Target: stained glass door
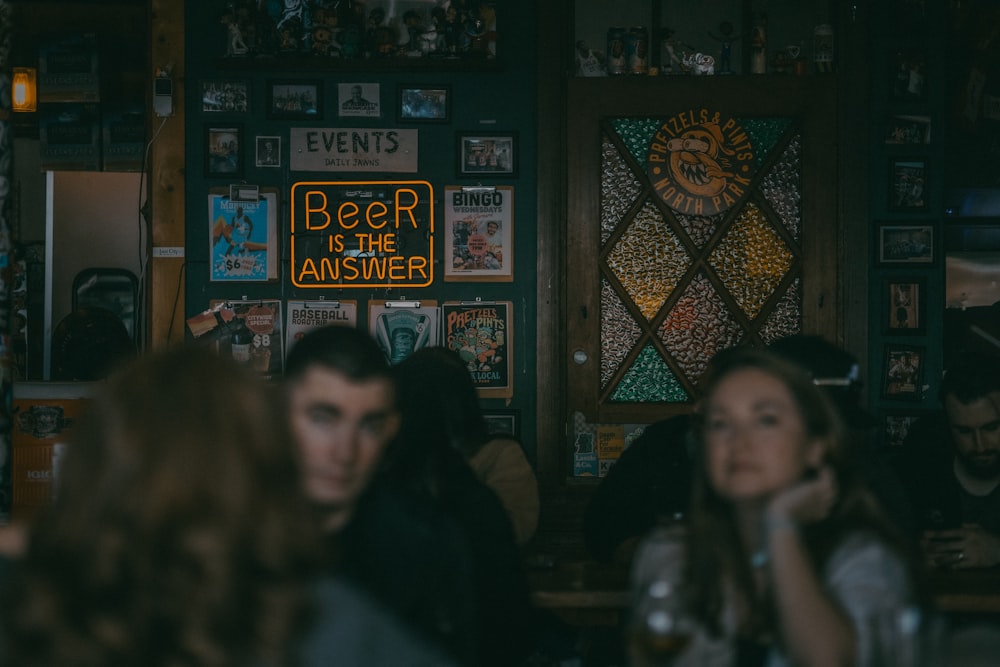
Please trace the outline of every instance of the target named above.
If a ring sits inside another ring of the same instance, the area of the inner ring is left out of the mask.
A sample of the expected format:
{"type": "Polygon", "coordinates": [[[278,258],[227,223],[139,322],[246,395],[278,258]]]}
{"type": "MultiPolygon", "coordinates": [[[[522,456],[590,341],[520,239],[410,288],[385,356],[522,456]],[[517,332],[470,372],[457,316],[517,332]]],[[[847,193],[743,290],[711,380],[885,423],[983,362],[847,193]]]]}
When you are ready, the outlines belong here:
{"type": "Polygon", "coordinates": [[[697,381],[710,358],[721,349],[740,344],[763,345],[781,336],[803,330],[835,333],[837,310],[836,155],[830,89],[815,81],[759,82],[744,77],[711,81],[574,81],[570,87],[570,130],[567,244],[567,384],[574,429],[581,423],[648,423],[688,409],[697,395],[697,381]]]}

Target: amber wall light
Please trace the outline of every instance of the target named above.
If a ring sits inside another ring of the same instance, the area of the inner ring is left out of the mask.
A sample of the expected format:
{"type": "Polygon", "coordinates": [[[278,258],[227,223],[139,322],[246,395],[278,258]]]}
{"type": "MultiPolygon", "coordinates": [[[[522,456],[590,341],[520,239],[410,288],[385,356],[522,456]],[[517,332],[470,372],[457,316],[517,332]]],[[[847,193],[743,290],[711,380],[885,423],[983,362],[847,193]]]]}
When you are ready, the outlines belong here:
{"type": "Polygon", "coordinates": [[[14,112],[35,112],[37,108],[37,97],[36,70],[32,68],[13,67],[12,84],[12,107],[14,112]]]}

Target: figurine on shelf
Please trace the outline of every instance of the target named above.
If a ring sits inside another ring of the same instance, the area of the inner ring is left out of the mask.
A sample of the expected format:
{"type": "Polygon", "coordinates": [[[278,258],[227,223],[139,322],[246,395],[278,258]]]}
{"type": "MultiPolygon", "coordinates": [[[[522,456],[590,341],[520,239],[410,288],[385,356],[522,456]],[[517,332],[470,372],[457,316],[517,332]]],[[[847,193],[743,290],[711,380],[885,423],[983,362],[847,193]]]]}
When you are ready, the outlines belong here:
{"type": "Polygon", "coordinates": [[[693,51],[694,47],[678,40],[674,37],[675,31],[669,27],[664,27],[661,32],[661,65],[663,74],[667,75],[681,73],[687,73],[688,70],[684,62],[685,51],[680,51],[680,47],[693,51]]]}
{"type": "MultiPolygon", "coordinates": [[[[420,39],[423,32],[421,16],[417,11],[412,9],[404,12],[402,19],[405,27],[407,41],[405,43],[402,50],[405,55],[410,56],[419,56],[422,50],[420,43],[420,39]]],[[[404,35],[400,35],[401,40],[404,35]]]]}
{"type": "Polygon", "coordinates": [[[226,11],[221,18],[221,22],[226,25],[228,34],[225,54],[227,57],[236,56],[242,56],[247,54],[248,48],[243,38],[243,33],[238,18],[235,6],[231,3],[229,3],[226,11]]]}
{"type": "Polygon", "coordinates": [[[719,24],[720,36],[717,36],[710,31],[707,33],[710,37],[721,43],[720,65],[719,74],[733,74],[734,72],[731,67],[731,63],[732,43],[739,39],[739,35],[734,35],[734,29],[732,23],[728,21],[724,21],[719,24]]]}
{"type": "Polygon", "coordinates": [[[603,54],[596,52],[587,45],[585,41],[579,40],[576,44],[576,76],[587,77],[607,76],[607,71],[604,62],[603,54]]]}
{"type": "Polygon", "coordinates": [[[706,54],[697,53],[684,56],[683,63],[692,74],[697,76],[714,74],[714,65],[715,61],[713,56],[706,54]]]}

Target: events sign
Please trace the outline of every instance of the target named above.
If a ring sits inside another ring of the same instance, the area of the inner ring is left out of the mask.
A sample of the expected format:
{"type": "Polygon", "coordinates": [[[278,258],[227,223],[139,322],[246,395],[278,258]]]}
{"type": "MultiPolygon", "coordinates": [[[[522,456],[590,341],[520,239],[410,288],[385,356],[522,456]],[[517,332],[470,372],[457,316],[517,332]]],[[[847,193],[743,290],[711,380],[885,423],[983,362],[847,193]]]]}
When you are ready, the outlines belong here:
{"type": "Polygon", "coordinates": [[[350,173],[363,172],[396,172],[415,173],[418,169],[418,131],[413,129],[346,128],[290,128],[290,171],[338,172],[350,173]]]}

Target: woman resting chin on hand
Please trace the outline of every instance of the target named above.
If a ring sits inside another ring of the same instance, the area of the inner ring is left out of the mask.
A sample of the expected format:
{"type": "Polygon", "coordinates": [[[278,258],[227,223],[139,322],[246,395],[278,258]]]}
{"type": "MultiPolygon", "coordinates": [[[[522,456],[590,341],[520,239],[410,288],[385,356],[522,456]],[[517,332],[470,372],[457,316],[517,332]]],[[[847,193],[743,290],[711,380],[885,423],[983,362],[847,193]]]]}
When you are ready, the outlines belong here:
{"type": "Polygon", "coordinates": [[[684,600],[699,629],[680,665],[864,665],[870,660],[872,643],[867,628],[874,615],[914,605],[916,595],[910,557],[847,462],[844,431],[834,407],[805,371],[765,350],[742,347],[718,353],[702,381],[703,397],[696,420],[700,446],[700,463],[696,465],[693,502],[687,534],[684,600]]]}

